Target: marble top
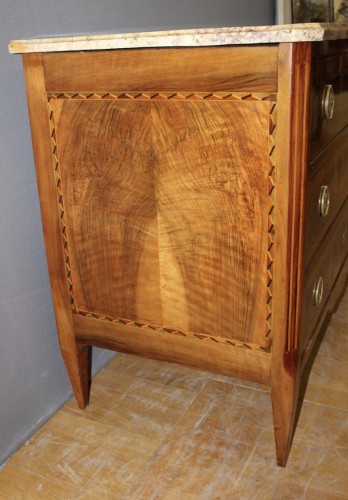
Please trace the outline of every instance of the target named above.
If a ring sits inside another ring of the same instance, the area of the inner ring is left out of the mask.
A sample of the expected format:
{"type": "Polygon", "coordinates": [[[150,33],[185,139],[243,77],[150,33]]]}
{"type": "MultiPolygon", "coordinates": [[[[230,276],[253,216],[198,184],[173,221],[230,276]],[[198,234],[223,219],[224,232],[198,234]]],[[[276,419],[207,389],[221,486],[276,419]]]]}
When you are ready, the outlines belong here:
{"type": "Polygon", "coordinates": [[[22,40],[14,40],[10,42],[9,47],[10,53],[50,52],[69,51],[100,50],[128,48],[167,47],[220,46],[226,45],[259,44],[290,42],[321,41],[348,38],[348,24],[335,24],[308,23],[302,24],[243,27],[235,27],[177,30],[120,34],[107,34],[76,36],[68,36],[52,38],[45,38],[22,40]]]}

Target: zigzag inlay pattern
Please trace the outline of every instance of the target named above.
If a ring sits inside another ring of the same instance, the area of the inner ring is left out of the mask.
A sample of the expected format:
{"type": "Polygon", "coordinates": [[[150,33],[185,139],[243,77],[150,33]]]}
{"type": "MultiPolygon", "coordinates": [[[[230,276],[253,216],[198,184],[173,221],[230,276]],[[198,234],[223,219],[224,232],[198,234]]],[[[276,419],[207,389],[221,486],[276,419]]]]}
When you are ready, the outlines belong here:
{"type": "Polygon", "coordinates": [[[275,181],[276,166],[275,161],[276,137],[276,94],[219,92],[215,93],[155,92],[118,92],[98,93],[55,92],[47,94],[48,102],[53,167],[56,181],[57,196],[62,232],[62,238],[64,249],[67,281],[73,312],[83,316],[118,324],[135,326],[144,329],[161,331],[170,334],[207,341],[234,347],[265,351],[269,352],[272,344],[272,309],[273,257],[274,231],[275,181]],[[75,308],[74,294],[69,255],[69,250],[64,212],[64,205],[61,187],[61,176],[58,155],[56,133],[53,110],[50,104],[50,99],[77,100],[129,100],[133,99],[150,100],[209,100],[242,101],[270,101],[269,122],[269,160],[268,183],[268,196],[269,200],[268,223],[267,272],[265,346],[243,342],[236,340],[167,328],[163,326],[150,325],[126,319],[107,316],[87,311],[83,311],[75,308]]]}
{"type": "Polygon", "coordinates": [[[152,325],[117,317],[108,316],[81,310],[74,310],[73,313],[86,317],[104,321],[115,324],[126,326],[131,326],[140,328],[143,330],[154,331],[158,331],[183,337],[197,339],[206,342],[212,342],[228,346],[256,350],[260,350],[264,352],[269,352],[269,349],[256,344],[248,343],[222,337],[212,336],[195,332],[188,332],[157,325],[152,325]]]}
{"type": "Polygon", "coordinates": [[[201,100],[248,101],[276,101],[276,94],[258,93],[220,92],[135,92],[97,92],[99,93],[91,92],[63,92],[47,93],[48,99],[60,99],[67,100],[71,99],[76,100],[201,100]]]}
{"type": "Polygon", "coordinates": [[[71,271],[69,254],[68,241],[66,233],[65,213],[63,197],[61,189],[61,175],[58,155],[56,133],[56,129],[54,121],[54,115],[52,107],[48,101],[49,120],[52,154],[52,161],[56,183],[58,207],[62,233],[62,239],[64,251],[64,256],[67,281],[71,304],[74,305],[74,296],[73,285],[71,277],[71,271]]]}
{"type": "Polygon", "coordinates": [[[271,348],[272,340],[272,320],[273,274],[273,260],[274,238],[275,223],[274,220],[275,196],[275,182],[276,166],[275,162],[276,138],[276,104],[272,103],[270,110],[269,121],[269,161],[268,184],[268,193],[270,205],[268,215],[268,237],[267,260],[267,280],[266,303],[266,328],[265,337],[267,346],[271,348]]]}

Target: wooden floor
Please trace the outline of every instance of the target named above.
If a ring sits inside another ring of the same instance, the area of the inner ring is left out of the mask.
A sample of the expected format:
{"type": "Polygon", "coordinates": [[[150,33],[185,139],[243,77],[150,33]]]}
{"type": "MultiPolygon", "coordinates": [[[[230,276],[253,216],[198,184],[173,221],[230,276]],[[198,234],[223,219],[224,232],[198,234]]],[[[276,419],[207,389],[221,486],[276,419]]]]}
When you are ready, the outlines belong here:
{"type": "Polygon", "coordinates": [[[311,372],[287,468],[276,467],[270,396],[263,387],[174,365],[118,354],[94,380],[90,407],[84,411],[79,410],[74,400],[70,401],[10,458],[0,473],[0,500],[81,499],[157,499],[173,500],[252,499],[348,499],[348,292],[332,319],[311,372]]]}

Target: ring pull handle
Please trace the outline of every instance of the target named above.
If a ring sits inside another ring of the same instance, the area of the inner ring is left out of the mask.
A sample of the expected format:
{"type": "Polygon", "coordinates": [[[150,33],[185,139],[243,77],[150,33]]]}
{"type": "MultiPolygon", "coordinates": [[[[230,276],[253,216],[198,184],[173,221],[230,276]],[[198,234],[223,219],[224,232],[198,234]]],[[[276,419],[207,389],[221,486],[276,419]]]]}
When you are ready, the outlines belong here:
{"type": "Polygon", "coordinates": [[[322,217],[326,217],[328,214],[330,206],[330,194],[329,187],[326,185],[322,186],[321,185],[318,202],[319,215],[322,217]]]}
{"type": "Polygon", "coordinates": [[[332,119],[334,114],[334,93],[333,86],[331,85],[325,85],[322,96],[322,114],[324,119],[332,119]]]}
{"type": "Polygon", "coordinates": [[[314,306],[318,306],[322,303],[324,291],[324,284],[323,279],[322,277],[318,277],[315,282],[313,289],[313,304],[314,306]]]}

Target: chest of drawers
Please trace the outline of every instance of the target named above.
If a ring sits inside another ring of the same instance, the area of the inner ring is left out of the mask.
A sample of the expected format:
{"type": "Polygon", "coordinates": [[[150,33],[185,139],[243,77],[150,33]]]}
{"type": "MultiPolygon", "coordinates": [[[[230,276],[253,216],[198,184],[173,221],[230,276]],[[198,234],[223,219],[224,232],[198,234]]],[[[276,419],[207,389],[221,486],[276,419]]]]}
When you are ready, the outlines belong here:
{"type": "Polygon", "coordinates": [[[329,312],[336,306],[347,280],[348,220],[347,186],[348,118],[348,27],[310,25],[303,27],[227,29],[12,42],[9,50],[23,53],[34,152],[49,272],[61,349],[78,404],[85,408],[89,398],[91,346],[97,346],[173,362],[259,382],[271,388],[278,465],[286,465],[292,437],[302,374],[329,312]]]}

